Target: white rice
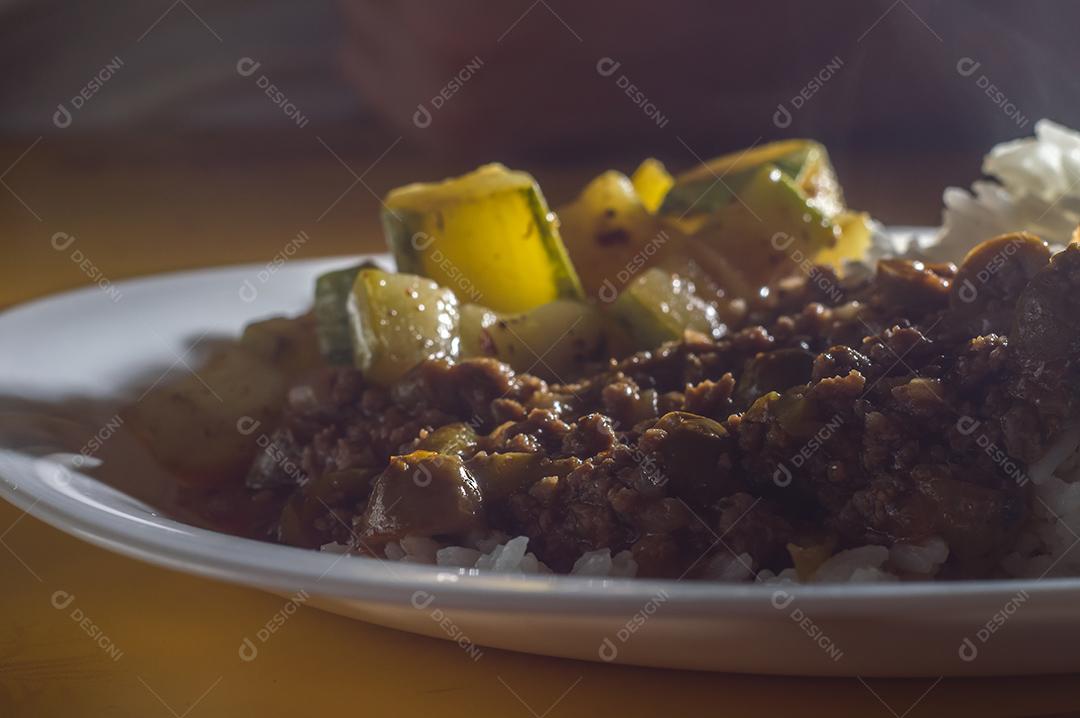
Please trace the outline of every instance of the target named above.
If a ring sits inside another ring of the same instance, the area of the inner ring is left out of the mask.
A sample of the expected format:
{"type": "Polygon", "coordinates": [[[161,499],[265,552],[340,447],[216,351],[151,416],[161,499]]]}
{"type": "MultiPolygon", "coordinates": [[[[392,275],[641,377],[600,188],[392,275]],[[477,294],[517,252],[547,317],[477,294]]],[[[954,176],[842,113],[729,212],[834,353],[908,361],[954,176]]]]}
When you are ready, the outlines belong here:
{"type": "Polygon", "coordinates": [[[449,546],[438,551],[436,555],[436,564],[440,566],[452,567],[471,568],[475,567],[477,562],[483,554],[479,550],[456,546],[449,546]]]}
{"type": "Polygon", "coordinates": [[[574,575],[606,577],[611,576],[632,577],[636,575],[637,565],[629,551],[624,551],[612,557],[610,550],[608,548],[586,552],[576,561],[570,572],[574,575]]]}
{"type": "Polygon", "coordinates": [[[596,576],[606,576],[610,571],[612,564],[612,559],[610,549],[599,550],[586,552],[576,561],[571,570],[571,575],[596,576]]]}
{"type": "Polygon", "coordinates": [[[947,543],[940,537],[932,537],[921,544],[895,544],[890,548],[888,559],[892,569],[900,573],[929,578],[936,574],[949,555],[949,549],[947,543]]]}
{"type": "MultiPolygon", "coordinates": [[[[828,558],[808,579],[813,583],[863,583],[934,577],[949,556],[948,546],[941,537],[933,537],[921,544],[897,544],[890,548],[872,545],[841,551],[828,558]]],[[[485,552],[468,546],[441,546],[430,538],[412,536],[387,544],[383,553],[388,560],[496,573],[523,574],[552,574],[552,570],[527,550],[529,539],[523,535],[509,540],[498,531],[483,537],[471,537],[471,543],[491,550],[485,552]]],[[[750,580],[767,584],[798,583],[799,579],[795,568],[787,568],[776,574],[766,568],[755,572],[755,561],[748,552],[736,556],[723,550],[705,561],[701,579],[723,582],[744,582],[750,580]]],[[[1028,530],[1016,547],[1028,556],[1013,554],[1006,561],[1012,575],[1025,576],[1046,568],[1054,559],[1054,555],[1042,554],[1050,536],[1054,545],[1061,545],[1068,530],[1060,526],[1054,531],[1052,522],[1037,524],[1046,535],[1028,530]]],[[[629,550],[612,555],[607,548],[583,553],[571,568],[570,575],[597,577],[635,577],[638,567],[629,550]]],[[[1069,484],[1054,476],[1043,495],[1051,505],[1068,512],[1073,522],[1080,526],[1080,480],[1069,484]]],[[[321,547],[325,553],[347,553],[348,546],[331,542],[321,547]]],[[[1075,563],[1064,563],[1070,566],[1080,564],[1080,554],[1075,563]]]]}
{"type": "Polygon", "coordinates": [[[1035,136],[996,145],[984,159],[983,173],[995,179],[975,181],[970,191],[954,187],[946,188],[944,195],[943,227],[935,245],[925,249],[926,256],[935,260],[956,261],[982,240],[1004,233],[1025,230],[1033,232],[1052,244],[1065,245],[1080,221],[1080,187],[1075,180],[1080,174],[1080,133],[1044,119],[1035,124],[1035,136]]]}
{"type": "MultiPolygon", "coordinates": [[[[527,552],[528,537],[522,536],[507,540],[505,535],[499,531],[473,540],[474,546],[442,546],[430,538],[417,536],[407,536],[399,541],[388,543],[384,549],[384,556],[391,561],[436,565],[451,568],[475,569],[495,573],[547,574],[553,572],[532,553],[527,552]]],[[[613,566],[609,551],[603,550],[609,556],[607,573],[595,575],[634,575],[617,572],[626,568],[613,566]]],[[[329,544],[323,549],[334,546],[338,544],[329,544]]]]}
{"type": "Polygon", "coordinates": [[[799,579],[796,569],[792,568],[787,568],[782,570],[779,574],[774,574],[771,570],[765,569],[759,571],[755,577],[756,582],[768,584],[775,584],[798,583],[799,579]]]}
{"type": "Polygon", "coordinates": [[[741,582],[750,579],[753,575],[754,558],[745,552],[737,556],[730,552],[725,550],[713,556],[705,565],[702,577],[711,580],[726,582],[741,582]]]}
{"type": "Polygon", "coordinates": [[[520,536],[496,547],[491,553],[480,556],[475,565],[476,569],[489,570],[495,572],[511,572],[518,571],[526,554],[528,542],[528,537],[520,536]]]}
{"type": "Polygon", "coordinates": [[[889,550],[882,546],[865,546],[838,552],[822,563],[810,578],[810,582],[819,583],[842,582],[872,582],[896,578],[881,568],[889,558],[889,550]]]}
{"type": "MultiPolygon", "coordinates": [[[[527,551],[529,538],[521,536],[496,542],[492,539],[504,538],[505,534],[495,533],[481,538],[473,538],[472,543],[490,550],[486,551],[466,546],[440,546],[429,538],[412,536],[387,544],[383,553],[388,560],[498,573],[551,574],[552,570],[527,551]]],[[[856,582],[874,582],[896,580],[899,575],[908,578],[932,578],[948,557],[948,547],[941,538],[935,537],[921,544],[895,545],[890,549],[880,546],[866,546],[839,552],[825,561],[809,579],[815,583],[856,582]]],[[[791,583],[799,581],[795,568],[788,568],[775,575],[769,570],[755,571],[755,561],[749,553],[735,555],[725,551],[716,553],[705,562],[700,578],[723,582],[791,583]]],[[[638,567],[629,550],[612,555],[607,548],[583,553],[571,568],[570,575],[597,577],[635,577],[638,567]]],[[[1080,483],[1069,496],[1080,517],[1080,483]]],[[[339,544],[326,544],[321,550],[336,553],[346,552],[347,547],[339,544]]]]}

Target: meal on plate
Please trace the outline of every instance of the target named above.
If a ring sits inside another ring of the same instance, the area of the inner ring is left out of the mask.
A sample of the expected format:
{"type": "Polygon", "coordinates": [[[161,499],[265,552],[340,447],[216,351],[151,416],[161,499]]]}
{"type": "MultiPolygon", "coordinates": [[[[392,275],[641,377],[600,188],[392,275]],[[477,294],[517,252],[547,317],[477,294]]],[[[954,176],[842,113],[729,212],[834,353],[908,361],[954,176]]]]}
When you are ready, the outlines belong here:
{"type": "MultiPolygon", "coordinates": [[[[825,149],[817,143],[791,139],[721,157],[673,178],[657,160],[646,160],[630,177],[610,170],[589,183],[575,200],[553,213],[532,177],[493,163],[456,179],[397,188],[385,198],[382,220],[396,270],[367,262],[318,276],[309,314],[256,322],[193,377],[153,391],[127,412],[143,439],[184,484],[188,502],[215,528],[295,546],[466,569],[744,581],[818,581],[988,578],[1046,574],[1073,541],[1056,519],[1080,508],[1080,484],[1070,483],[1079,436],[1076,357],[1080,356],[1080,247],[1059,229],[1046,240],[1006,221],[976,240],[971,205],[946,224],[951,257],[939,247],[899,246],[865,214],[848,209],[825,149]]],[[[1074,158],[1080,139],[1045,122],[1011,167],[1045,153],[1049,141],[1074,158]]]]}

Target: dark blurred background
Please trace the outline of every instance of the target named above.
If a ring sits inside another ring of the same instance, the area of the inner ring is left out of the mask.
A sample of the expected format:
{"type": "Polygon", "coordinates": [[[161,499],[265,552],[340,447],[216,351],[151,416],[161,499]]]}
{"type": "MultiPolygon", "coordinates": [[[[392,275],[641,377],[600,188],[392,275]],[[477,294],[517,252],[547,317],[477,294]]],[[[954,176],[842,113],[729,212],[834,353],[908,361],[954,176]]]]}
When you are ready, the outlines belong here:
{"type": "Polygon", "coordinates": [[[79,3],[44,0],[0,0],[0,107],[0,218],[0,231],[45,290],[78,282],[80,276],[35,253],[54,231],[81,232],[87,244],[110,256],[113,275],[269,257],[300,227],[317,238],[304,251],[312,256],[378,249],[377,198],[398,183],[459,173],[494,158],[535,172],[555,205],[573,195],[585,180],[611,165],[628,172],[644,156],[657,155],[675,171],[693,166],[701,159],[779,137],[808,136],[827,142],[851,204],[894,224],[936,224],[943,186],[975,180],[982,155],[996,142],[1030,134],[1041,116],[1078,126],[1080,48],[1075,40],[1080,4],[1064,0],[1004,1],[887,0],[749,3],[694,0],[607,3],[564,0],[384,0],[285,2],[281,0],[150,0],[79,3]]]}

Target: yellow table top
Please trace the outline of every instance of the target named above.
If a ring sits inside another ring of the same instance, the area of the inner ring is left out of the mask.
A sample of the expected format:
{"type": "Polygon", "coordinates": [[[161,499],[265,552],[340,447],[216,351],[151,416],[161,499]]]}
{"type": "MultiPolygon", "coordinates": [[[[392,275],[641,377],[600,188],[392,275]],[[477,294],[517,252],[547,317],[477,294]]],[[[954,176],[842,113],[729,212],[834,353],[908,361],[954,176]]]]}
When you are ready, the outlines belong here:
{"type": "MultiPolygon", "coordinates": [[[[0,569],[5,577],[0,611],[0,716],[313,716],[347,707],[362,715],[532,716],[639,715],[826,715],[830,716],[1047,715],[1080,712],[1080,689],[1072,677],[918,680],[803,679],[680,672],[596,664],[485,650],[481,661],[471,661],[453,644],[391,631],[307,608],[299,609],[251,663],[239,659],[240,642],[282,608],[279,597],[156,568],[86,545],[0,502],[0,569]]],[[[0,166],[6,167],[33,146],[2,179],[16,195],[0,190],[0,247],[0,307],[89,281],[76,264],[50,247],[49,238],[60,230],[76,236],[95,265],[110,279],[192,266],[267,260],[300,228],[313,237],[300,254],[311,257],[378,249],[375,200],[362,183],[379,192],[405,180],[460,168],[419,169],[419,158],[388,156],[317,222],[355,177],[317,142],[296,139],[287,157],[272,164],[232,145],[179,151],[172,144],[101,142],[89,150],[52,139],[0,144],[0,166]]],[[[384,148],[353,147],[341,153],[359,176],[384,148]]],[[[577,183],[588,171],[560,170],[546,173],[551,182],[577,183]]],[[[3,338],[0,347],[11,352],[13,338],[3,338]]]]}

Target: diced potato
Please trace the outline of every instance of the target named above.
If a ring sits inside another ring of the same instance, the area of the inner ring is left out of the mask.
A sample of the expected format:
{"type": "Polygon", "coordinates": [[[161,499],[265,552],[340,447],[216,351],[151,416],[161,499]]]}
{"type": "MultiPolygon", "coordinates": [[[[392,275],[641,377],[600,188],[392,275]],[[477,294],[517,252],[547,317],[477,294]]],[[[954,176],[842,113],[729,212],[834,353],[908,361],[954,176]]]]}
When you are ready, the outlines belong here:
{"type": "Polygon", "coordinates": [[[320,365],[320,353],[317,343],[314,319],[310,314],[295,318],[276,317],[252,323],[245,327],[240,343],[258,357],[279,370],[287,377],[296,377],[320,365]]]}
{"type": "Polygon", "coordinates": [[[652,349],[667,341],[680,339],[687,329],[714,339],[719,338],[725,328],[714,306],[696,295],[693,283],[684,278],[660,268],[654,268],[645,272],[630,283],[612,306],[614,313],[627,327],[641,349],[652,349]]]}
{"type": "Polygon", "coordinates": [[[654,265],[677,244],[676,231],[667,227],[651,214],[638,196],[632,183],[624,174],[608,171],[591,181],[576,200],[558,211],[563,237],[588,297],[611,301],[630,275],[644,267],[654,265]]]}
{"type": "Polygon", "coordinates": [[[124,412],[126,421],[163,467],[173,472],[185,483],[202,486],[231,482],[241,483],[258,447],[257,437],[272,432],[287,390],[287,380],[281,370],[243,346],[234,345],[217,352],[204,365],[195,367],[195,372],[180,379],[154,388],[124,412]]]}
{"type": "Polygon", "coordinates": [[[630,177],[635,191],[641,203],[649,213],[655,213],[660,207],[666,195],[673,185],[675,181],[660,161],[653,158],[647,158],[638,167],[630,177]]]}
{"type": "Polygon", "coordinates": [[[458,302],[454,293],[431,280],[411,274],[390,273],[370,268],[359,271],[347,304],[352,338],[354,363],[369,381],[381,385],[389,385],[423,360],[438,358],[456,359],[459,353],[459,323],[458,302]]]}
{"type": "Polygon", "coordinates": [[[479,305],[465,305],[461,310],[462,356],[487,356],[497,358],[519,371],[526,371],[550,380],[568,380],[579,375],[585,362],[599,358],[605,347],[604,323],[598,310],[591,304],[568,300],[557,300],[521,314],[501,315],[479,305]]]}
{"type": "Polygon", "coordinates": [[[425,276],[454,291],[464,301],[481,302],[498,311],[524,311],[559,298],[582,298],[581,285],[560,238],[558,225],[534,179],[527,173],[512,171],[500,164],[488,164],[467,175],[432,184],[413,184],[393,190],[387,197],[381,219],[399,270],[425,276]]]}

